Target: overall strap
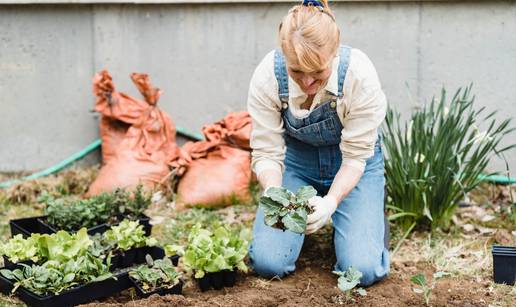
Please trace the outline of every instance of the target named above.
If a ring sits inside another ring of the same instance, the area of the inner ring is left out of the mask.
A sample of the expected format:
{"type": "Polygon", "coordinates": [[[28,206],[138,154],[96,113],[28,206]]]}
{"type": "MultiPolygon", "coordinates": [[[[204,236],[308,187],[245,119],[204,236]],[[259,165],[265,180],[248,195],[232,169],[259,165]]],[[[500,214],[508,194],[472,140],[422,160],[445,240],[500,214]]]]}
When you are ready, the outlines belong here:
{"type": "Polygon", "coordinates": [[[343,45],[341,45],[340,48],[340,58],[338,70],[338,97],[341,98],[343,97],[343,92],[344,82],[349,64],[350,60],[351,47],[343,45]]]}
{"type": "Polygon", "coordinates": [[[274,68],[275,76],[278,82],[279,96],[280,100],[284,103],[288,103],[289,97],[288,80],[288,76],[285,62],[283,54],[280,50],[276,50],[274,57],[274,68]]]}

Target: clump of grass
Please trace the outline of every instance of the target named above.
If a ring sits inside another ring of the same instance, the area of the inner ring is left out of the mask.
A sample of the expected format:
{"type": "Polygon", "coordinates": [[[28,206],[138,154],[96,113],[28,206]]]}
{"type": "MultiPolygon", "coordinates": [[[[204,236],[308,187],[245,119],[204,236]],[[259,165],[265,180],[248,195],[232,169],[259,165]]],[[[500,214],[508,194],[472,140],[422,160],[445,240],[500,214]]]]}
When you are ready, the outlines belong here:
{"type": "Polygon", "coordinates": [[[448,228],[452,217],[459,202],[465,194],[475,188],[481,182],[480,175],[485,172],[487,164],[493,156],[500,155],[516,146],[515,144],[504,147],[499,146],[502,139],[515,130],[509,118],[500,122],[494,119],[496,112],[485,114],[485,109],[474,110],[474,97],[471,97],[471,86],[457,91],[448,104],[444,88],[438,101],[433,99],[430,104],[415,112],[409,122],[402,123],[399,114],[391,109],[387,113],[384,143],[386,148],[387,158],[385,165],[387,182],[388,206],[392,211],[391,220],[396,220],[407,234],[418,224],[434,229],[438,227],[448,228]],[[481,123],[487,127],[485,131],[480,132],[477,125],[481,123]]]}

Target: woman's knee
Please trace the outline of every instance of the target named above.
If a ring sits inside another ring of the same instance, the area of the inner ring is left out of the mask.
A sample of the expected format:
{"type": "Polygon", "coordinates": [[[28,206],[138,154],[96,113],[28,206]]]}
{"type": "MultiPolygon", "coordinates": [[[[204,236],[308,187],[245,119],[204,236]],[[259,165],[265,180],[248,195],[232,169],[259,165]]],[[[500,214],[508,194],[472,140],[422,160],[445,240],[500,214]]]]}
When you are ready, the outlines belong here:
{"type": "Polygon", "coordinates": [[[282,254],[278,253],[268,252],[266,247],[262,249],[251,249],[249,254],[250,262],[251,266],[256,273],[261,276],[267,278],[272,278],[276,276],[281,278],[295,270],[295,260],[293,255],[286,253],[282,254]]]}

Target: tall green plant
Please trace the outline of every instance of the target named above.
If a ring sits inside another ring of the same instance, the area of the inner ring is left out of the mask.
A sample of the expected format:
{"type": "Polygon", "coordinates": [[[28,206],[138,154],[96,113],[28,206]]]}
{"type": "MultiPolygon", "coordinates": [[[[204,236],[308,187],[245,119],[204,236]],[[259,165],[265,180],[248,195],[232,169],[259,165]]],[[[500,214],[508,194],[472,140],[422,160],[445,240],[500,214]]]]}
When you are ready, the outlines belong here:
{"type": "Polygon", "coordinates": [[[434,99],[430,103],[414,113],[409,122],[402,123],[399,113],[391,109],[387,112],[384,139],[387,157],[385,165],[389,206],[395,213],[390,216],[391,220],[396,219],[408,234],[417,223],[428,224],[434,227],[448,227],[449,223],[458,203],[466,193],[476,187],[480,182],[479,176],[484,172],[491,157],[504,152],[516,146],[515,144],[500,148],[500,141],[515,129],[510,126],[510,118],[499,122],[494,119],[495,111],[485,115],[485,109],[474,110],[474,97],[470,97],[471,86],[464,89],[459,89],[453,97],[450,103],[446,102],[446,93],[443,88],[439,101],[434,99]],[[486,130],[481,133],[477,125],[485,126],[486,130]]]}

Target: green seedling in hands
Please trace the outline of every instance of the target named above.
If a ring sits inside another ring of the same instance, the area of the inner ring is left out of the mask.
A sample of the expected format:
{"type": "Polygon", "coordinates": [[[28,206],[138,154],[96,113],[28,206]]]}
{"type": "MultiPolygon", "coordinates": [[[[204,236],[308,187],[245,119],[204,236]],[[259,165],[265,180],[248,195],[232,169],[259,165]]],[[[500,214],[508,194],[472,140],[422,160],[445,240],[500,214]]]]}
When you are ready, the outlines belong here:
{"type": "Polygon", "coordinates": [[[279,188],[273,187],[268,189],[266,195],[262,196],[259,203],[264,211],[265,217],[265,224],[269,226],[285,230],[289,230],[296,233],[304,233],[307,226],[307,216],[313,212],[312,208],[309,205],[308,200],[318,194],[312,186],[306,186],[299,189],[295,194],[284,188],[279,188]]]}

